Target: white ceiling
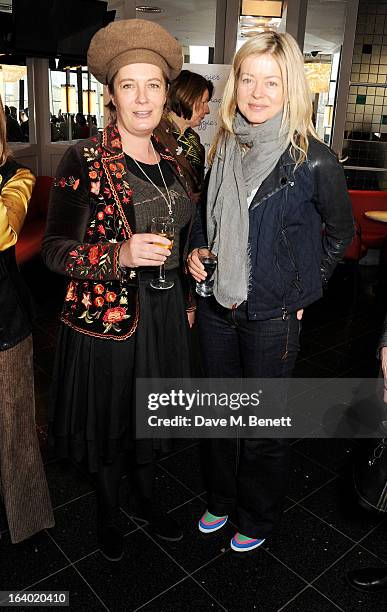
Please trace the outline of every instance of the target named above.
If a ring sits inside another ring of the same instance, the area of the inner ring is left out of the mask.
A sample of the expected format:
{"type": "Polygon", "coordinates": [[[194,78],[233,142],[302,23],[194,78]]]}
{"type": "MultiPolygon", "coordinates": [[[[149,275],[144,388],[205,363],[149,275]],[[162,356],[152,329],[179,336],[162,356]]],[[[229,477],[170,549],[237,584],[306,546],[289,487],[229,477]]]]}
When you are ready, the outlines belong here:
{"type": "MultiPolygon", "coordinates": [[[[138,14],[138,16],[158,22],[174,35],[183,45],[199,45],[214,46],[214,40],[216,13],[216,0],[135,0],[136,6],[145,5],[159,6],[164,11],[160,14],[138,14]]],[[[347,0],[308,0],[307,19],[304,52],[318,50],[324,53],[330,53],[342,43],[347,0]]],[[[125,0],[109,0],[109,8],[117,9],[117,16],[121,16],[125,0]]],[[[280,23],[280,29],[284,31],[284,23],[280,23]]],[[[282,21],[285,22],[285,13],[282,21]]]]}

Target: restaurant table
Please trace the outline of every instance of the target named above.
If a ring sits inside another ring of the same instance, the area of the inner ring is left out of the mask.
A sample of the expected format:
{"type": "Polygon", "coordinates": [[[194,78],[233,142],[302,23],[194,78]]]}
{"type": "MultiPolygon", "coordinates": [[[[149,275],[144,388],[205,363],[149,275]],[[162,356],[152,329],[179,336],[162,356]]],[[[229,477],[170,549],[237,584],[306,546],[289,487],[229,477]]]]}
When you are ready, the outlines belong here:
{"type": "Polygon", "coordinates": [[[366,217],[373,220],[382,222],[387,223],[387,212],[386,210],[382,211],[365,211],[364,214],[366,217]]]}

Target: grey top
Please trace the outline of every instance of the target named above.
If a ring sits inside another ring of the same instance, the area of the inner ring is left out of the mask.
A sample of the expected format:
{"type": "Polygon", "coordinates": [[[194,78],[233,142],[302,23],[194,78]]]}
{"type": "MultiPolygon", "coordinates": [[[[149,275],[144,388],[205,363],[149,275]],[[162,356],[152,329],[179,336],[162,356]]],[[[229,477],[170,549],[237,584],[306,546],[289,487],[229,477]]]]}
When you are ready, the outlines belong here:
{"type": "MultiPolygon", "coordinates": [[[[126,156],[127,165],[131,175],[129,180],[133,193],[133,199],[136,227],[136,233],[150,232],[152,218],[158,216],[169,216],[167,203],[157,190],[145,177],[130,157],[126,156]]],[[[175,233],[174,242],[171,254],[167,259],[165,265],[165,269],[173,269],[180,266],[180,232],[189,222],[194,212],[194,205],[181,185],[167,162],[161,158],[160,166],[171,197],[172,205],[172,216],[174,220],[175,233]]],[[[157,164],[150,165],[138,162],[145,172],[166,196],[168,198],[157,164]]]]}

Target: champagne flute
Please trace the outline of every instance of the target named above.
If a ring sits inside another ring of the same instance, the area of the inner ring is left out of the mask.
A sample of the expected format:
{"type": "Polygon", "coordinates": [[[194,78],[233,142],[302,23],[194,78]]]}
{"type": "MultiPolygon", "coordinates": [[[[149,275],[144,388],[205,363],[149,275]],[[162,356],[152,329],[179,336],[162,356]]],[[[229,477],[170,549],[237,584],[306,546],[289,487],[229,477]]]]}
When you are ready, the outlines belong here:
{"type": "MultiPolygon", "coordinates": [[[[155,217],[152,219],[151,230],[150,232],[166,238],[170,240],[171,244],[170,249],[173,247],[174,231],[174,219],[170,217],[155,217]]],[[[155,289],[163,290],[172,288],[174,285],[173,281],[165,279],[165,269],[164,264],[161,264],[159,268],[159,274],[158,278],[150,281],[150,286],[155,289]]],[[[164,244],[159,244],[157,245],[166,248],[164,244]]]]}

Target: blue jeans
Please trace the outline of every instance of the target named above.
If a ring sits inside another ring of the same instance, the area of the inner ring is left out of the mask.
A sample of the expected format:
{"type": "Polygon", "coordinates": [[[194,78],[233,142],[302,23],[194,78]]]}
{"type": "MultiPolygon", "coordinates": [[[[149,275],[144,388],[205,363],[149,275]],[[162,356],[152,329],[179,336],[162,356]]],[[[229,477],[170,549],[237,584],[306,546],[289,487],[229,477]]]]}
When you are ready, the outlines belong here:
{"type": "MultiPolygon", "coordinates": [[[[239,532],[246,536],[254,538],[266,538],[272,531],[281,514],[282,504],[287,491],[289,468],[289,439],[214,439],[207,441],[207,468],[208,510],[216,516],[235,514],[239,532]]],[[[245,303],[234,310],[225,309],[213,298],[198,298],[197,319],[201,351],[205,375],[212,378],[291,378],[299,348],[300,323],[293,312],[284,319],[280,318],[262,321],[248,320],[245,303]]]]}

